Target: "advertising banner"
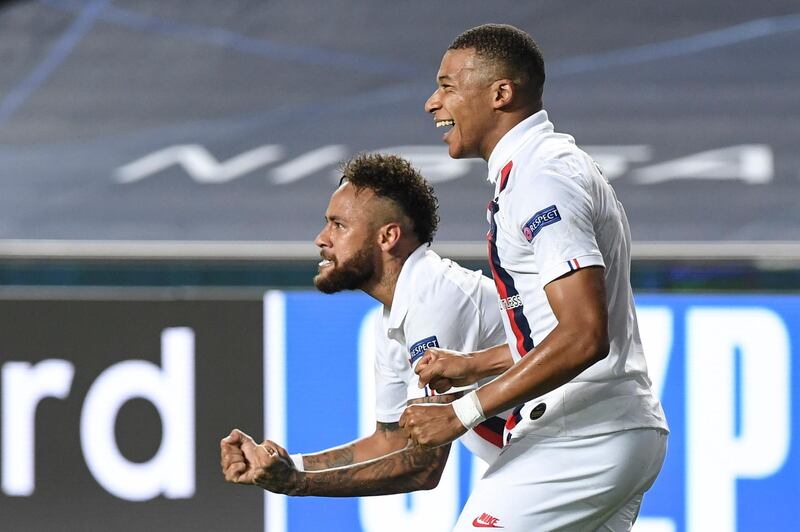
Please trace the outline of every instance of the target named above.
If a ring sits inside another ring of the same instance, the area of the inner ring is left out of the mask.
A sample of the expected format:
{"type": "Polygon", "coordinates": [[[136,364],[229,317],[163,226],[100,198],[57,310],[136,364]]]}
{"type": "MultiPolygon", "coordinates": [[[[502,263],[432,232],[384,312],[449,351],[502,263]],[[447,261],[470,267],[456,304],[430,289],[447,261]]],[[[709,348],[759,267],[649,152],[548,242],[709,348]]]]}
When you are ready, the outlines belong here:
{"type": "Polygon", "coordinates": [[[235,425],[258,433],[263,413],[260,399],[262,360],[261,307],[259,301],[181,300],[158,297],[130,301],[121,295],[102,300],[50,300],[0,299],[0,453],[0,531],[102,532],[107,531],[187,531],[259,530],[263,524],[260,492],[225,483],[219,469],[219,441],[235,425]]]}

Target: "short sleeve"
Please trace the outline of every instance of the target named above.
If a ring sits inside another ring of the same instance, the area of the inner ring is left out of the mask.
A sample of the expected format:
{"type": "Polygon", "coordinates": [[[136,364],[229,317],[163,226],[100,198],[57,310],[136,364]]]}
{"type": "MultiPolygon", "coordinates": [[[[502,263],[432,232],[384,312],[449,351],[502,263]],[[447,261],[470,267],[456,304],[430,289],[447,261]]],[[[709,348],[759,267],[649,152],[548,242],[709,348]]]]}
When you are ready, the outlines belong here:
{"type": "Polygon", "coordinates": [[[407,398],[407,385],[404,379],[387,362],[393,359],[405,357],[402,351],[402,347],[398,342],[389,341],[383,337],[376,342],[376,355],[374,361],[375,395],[375,413],[377,421],[387,423],[398,422],[406,406],[407,398]],[[396,352],[391,353],[392,349],[396,352]]]}
{"type": "MultiPolygon", "coordinates": [[[[404,328],[408,358],[413,369],[426,350],[433,347],[465,352],[473,351],[479,349],[482,323],[476,304],[467,294],[454,284],[443,284],[412,309],[409,311],[404,328]]],[[[417,382],[415,378],[412,387],[417,387],[417,382]]]]}
{"type": "Polygon", "coordinates": [[[582,187],[580,179],[545,173],[537,176],[531,180],[529,194],[515,193],[514,220],[520,235],[531,247],[536,265],[544,285],[569,272],[588,266],[605,266],[597,241],[593,221],[593,203],[590,193],[582,187]]]}

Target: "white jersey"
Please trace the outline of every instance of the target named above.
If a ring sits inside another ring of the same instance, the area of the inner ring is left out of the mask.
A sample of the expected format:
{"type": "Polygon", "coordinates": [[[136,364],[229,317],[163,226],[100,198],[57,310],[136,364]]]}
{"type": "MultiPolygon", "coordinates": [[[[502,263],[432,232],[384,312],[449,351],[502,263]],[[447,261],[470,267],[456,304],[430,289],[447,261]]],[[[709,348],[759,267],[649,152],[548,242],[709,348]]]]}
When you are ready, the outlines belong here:
{"type": "MultiPolygon", "coordinates": [[[[395,422],[399,420],[408,400],[432,395],[436,393],[427,387],[420,390],[414,368],[427,349],[433,347],[469,352],[489,348],[505,342],[505,336],[497,306],[497,295],[491,281],[479,272],[466,269],[447,259],[443,259],[423,245],[413,252],[404,263],[397,282],[391,308],[384,308],[382,318],[378,320],[377,346],[375,359],[376,415],[379,422],[395,422]]],[[[491,464],[497,456],[503,444],[503,429],[506,417],[492,417],[463,436],[462,441],[473,453],[491,464]]],[[[465,389],[471,389],[475,386],[453,389],[449,393],[465,389]]]]}
{"type": "Polygon", "coordinates": [[[517,125],[502,137],[489,159],[489,177],[496,185],[494,199],[489,205],[489,258],[498,293],[508,342],[516,360],[526,355],[556,327],[557,321],[544,292],[545,285],[569,272],[588,266],[602,266],[604,270],[608,306],[609,354],[566,384],[516,409],[507,424],[507,440],[529,433],[547,436],[586,436],[637,428],[653,427],[666,430],[666,422],[660,403],[652,393],[638,328],[629,278],[630,258],[630,233],[625,213],[613,190],[592,159],[576,146],[571,136],[555,133],[545,111],[540,111],[517,125]]]}

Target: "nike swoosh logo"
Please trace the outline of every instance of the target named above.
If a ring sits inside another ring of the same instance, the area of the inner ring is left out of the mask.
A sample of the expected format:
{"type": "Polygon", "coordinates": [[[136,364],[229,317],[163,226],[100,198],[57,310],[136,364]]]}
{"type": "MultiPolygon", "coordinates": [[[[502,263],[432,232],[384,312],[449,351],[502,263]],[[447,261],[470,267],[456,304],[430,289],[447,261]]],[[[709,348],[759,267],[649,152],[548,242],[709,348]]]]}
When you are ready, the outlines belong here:
{"type": "Polygon", "coordinates": [[[478,528],[504,528],[504,527],[486,523],[479,521],[478,518],[475,518],[472,523],[472,526],[478,528]]]}

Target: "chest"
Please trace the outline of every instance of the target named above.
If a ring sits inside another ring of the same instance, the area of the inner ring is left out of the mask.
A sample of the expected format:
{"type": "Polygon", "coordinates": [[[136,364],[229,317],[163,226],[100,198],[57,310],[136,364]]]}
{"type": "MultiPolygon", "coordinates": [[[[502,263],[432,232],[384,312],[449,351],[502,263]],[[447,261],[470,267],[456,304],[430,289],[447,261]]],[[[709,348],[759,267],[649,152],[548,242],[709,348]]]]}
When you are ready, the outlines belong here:
{"type": "Polygon", "coordinates": [[[519,224],[513,208],[513,198],[509,196],[509,190],[503,190],[490,201],[487,206],[487,220],[489,227],[487,234],[489,261],[493,268],[501,268],[512,273],[535,275],[539,273],[535,258],[533,245],[525,238],[524,224],[519,224]]]}

